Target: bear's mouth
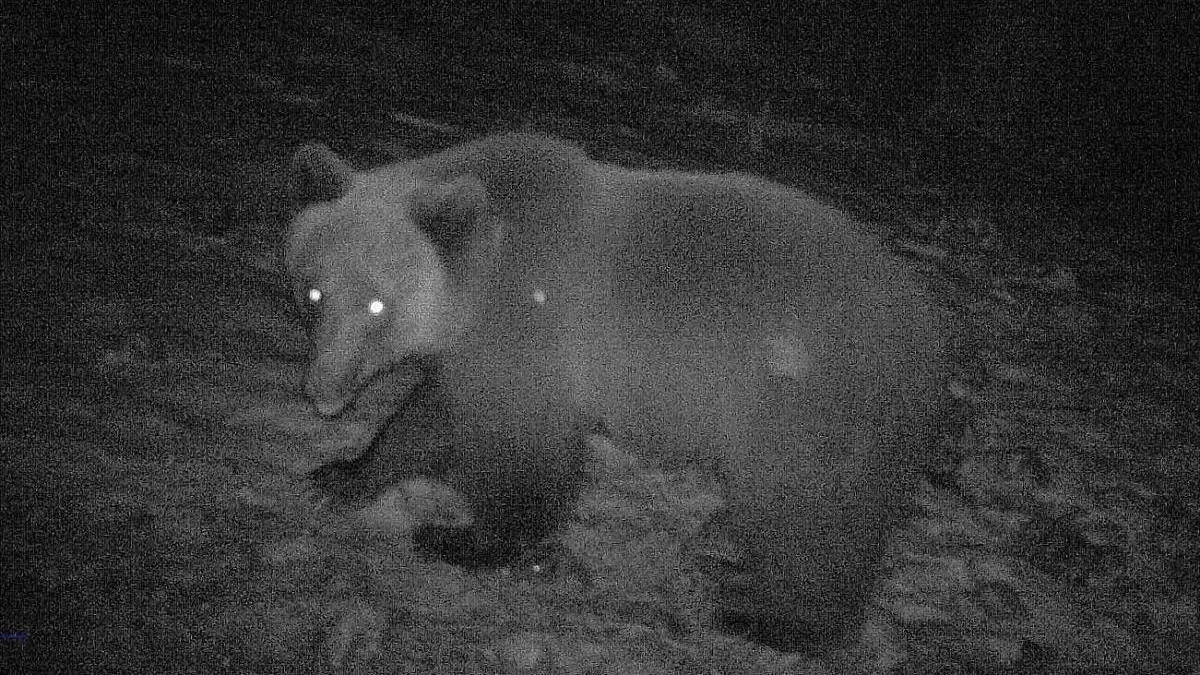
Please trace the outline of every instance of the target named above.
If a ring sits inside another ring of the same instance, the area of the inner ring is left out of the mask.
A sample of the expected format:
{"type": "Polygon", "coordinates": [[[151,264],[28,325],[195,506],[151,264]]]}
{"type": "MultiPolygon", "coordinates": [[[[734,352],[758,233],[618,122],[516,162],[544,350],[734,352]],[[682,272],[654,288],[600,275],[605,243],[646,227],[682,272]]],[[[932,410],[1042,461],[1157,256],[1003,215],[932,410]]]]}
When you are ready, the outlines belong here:
{"type": "MultiPolygon", "coordinates": [[[[335,418],[352,408],[364,391],[379,379],[395,369],[395,363],[382,366],[374,364],[368,360],[364,360],[346,377],[324,382],[324,388],[316,385],[323,381],[311,377],[306,385],[306,394],[313,407],[320,416],[327,419],[335,418]]],[[[423,361],[416,361],[417,366],[424,370],[423,361]]]]}
{"type": "Polygon", "coordinates": [[[377,374],[377,370],[364,366],[356,370],[351,377],[323,380],[314,375],[310,375],[306,387],[306,394],[313,407],[320,416],[329,419],[337,417],[348,409],[362,390],[377,374]]]}

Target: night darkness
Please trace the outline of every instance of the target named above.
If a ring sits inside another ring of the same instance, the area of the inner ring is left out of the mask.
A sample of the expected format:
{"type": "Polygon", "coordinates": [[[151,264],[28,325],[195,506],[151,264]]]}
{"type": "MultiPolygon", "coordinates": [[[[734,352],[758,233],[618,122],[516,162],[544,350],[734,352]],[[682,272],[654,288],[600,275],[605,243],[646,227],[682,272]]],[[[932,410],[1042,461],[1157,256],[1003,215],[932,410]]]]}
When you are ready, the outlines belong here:
{"type": "Polygon", "coordinates": [[[1189,673],[1199,668],[1200,374],[1196,269],[1200,256],[1196,7],[1191,3],[1041,3],[1024,0],[757,3],[618,0],[597,6],[557,0],[310,3],[292,5],[33,2],[0,13],[5,147],[0,390],[5,598],[0,613],[0,668],[7,672],[781,672],[819,661],[834,672],[1189,673]],[[603,422],[587,419],[596,465],[585,484],[552,496],[569,517],[515,510],[540,524],[538,541],[520,541],[483,562],[445,553],[469,507],[452,466],[466,461],[431,390],[437,364],[409,361],[371,381],[349,412],[329,421],[313,414],[301,385],[313,345],[280,254],[295,210],[292,155],[305,142],[325,143],[358,170],[413,159],[480,137],[513,129],[548,133],[577,143],[594,159],[636,169],[752,174],[800,190],[848,214],[910,268],[945,316],[946,406],[911,498],[912,514],[890,539],[876,589],[845,638],[832,644],[721,614],[713,587],[734,588],[746,554],[705,536],[722,514],[721,476],[711,461],[675,462],[613,443],[603,422]]]}

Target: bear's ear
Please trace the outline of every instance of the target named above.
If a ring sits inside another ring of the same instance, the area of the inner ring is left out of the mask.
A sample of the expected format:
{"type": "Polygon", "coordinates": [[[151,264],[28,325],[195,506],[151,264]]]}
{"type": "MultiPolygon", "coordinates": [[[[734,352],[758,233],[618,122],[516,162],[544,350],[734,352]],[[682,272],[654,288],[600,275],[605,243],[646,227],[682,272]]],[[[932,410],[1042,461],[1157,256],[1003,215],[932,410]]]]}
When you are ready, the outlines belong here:
{"type": "Polygon", "coordinates": [[[490,238],[491,232],[484,231],[492,220],[486,217],[489,207],[488,195],[482,183],[475,176],[461,176],[449,181],[432,183],[421,186],[413,192],[410,205],[410,215],[415,225],[425,233],[442,254],[454,260],[478,244],[477,237],[490,238]]]}
{"type": "Polygon", "coordinates": [[[292,195],[298,205],[303,206],[317,202],[333,201],[343,196],[348,189],[353,175],[353,170],[335,153],[323,144],[316,143],[306,145],[297,150],[292,159],[291,174],[291,185],[292,195]]]}

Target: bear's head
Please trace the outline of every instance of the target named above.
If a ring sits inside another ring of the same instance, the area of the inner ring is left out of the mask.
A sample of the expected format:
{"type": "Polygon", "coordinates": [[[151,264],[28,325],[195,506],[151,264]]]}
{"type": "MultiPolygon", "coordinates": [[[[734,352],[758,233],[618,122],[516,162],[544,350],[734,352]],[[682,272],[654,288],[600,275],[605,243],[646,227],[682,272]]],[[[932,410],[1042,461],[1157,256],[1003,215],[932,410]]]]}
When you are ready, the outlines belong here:
{"type": "Polygon", "coordinates": [[[331,417],[341,412],[372,379],[392,365],[413,356],[439,353],[452,338],[457,319],[456,292],[467,271],[462,269],[468,251],[484,250],[498,226],[482,184],[471,175],[448,179],[421,175],[416,164],[397,164],[373,171],[356,172],[328,148],[315,144],[300,148],[292,162],[292,188],[298,209],[288,231],[284,261],[297,299],[306,309],[312,351],[304,390],[320,414],[331,417]]]}

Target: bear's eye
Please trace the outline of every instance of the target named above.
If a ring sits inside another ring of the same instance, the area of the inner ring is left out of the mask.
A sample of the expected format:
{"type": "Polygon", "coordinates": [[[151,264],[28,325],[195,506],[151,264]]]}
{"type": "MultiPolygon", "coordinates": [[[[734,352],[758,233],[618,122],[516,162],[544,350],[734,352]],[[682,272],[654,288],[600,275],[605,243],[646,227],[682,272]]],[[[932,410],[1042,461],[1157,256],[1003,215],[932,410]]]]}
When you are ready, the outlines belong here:
{"type": "Polygon", "coordinates": [[[305,294],[306,301],[311,305],[316,305],[320,303],[323,297],[322,291],[314,287],[308,289],[305,294]]]}
{"type": "Polygon", "coordinates": [[[368,312],[373,315],[377,316],[383,313],[386,307],[382,300],[378,299],[372,299],[367,306],[368,312]]]}

